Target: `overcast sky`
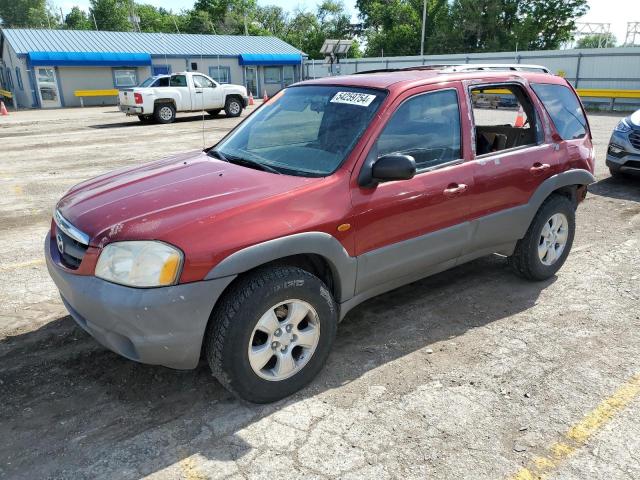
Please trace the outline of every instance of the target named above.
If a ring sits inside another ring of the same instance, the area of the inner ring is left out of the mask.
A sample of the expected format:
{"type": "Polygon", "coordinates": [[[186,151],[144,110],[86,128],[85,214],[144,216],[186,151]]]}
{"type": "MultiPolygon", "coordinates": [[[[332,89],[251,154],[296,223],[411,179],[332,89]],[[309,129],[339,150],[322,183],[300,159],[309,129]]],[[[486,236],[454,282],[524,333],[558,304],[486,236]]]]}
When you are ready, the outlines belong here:
{"type": "MultiPolygon", "coordinates": [[[[580,21],[588,22],[611,23],[611,30],[616,36],[619,43],[624,42],[626,31],[626,21],[640,22],[640,0],[589,0],[590,10],[580,21]]],[[[315,0],[257,0],[261,5],[276,4],[281,6],[285,9],[292,11],[299,7],[304,9],[313,10],[319,1],[315,0]]],[[[142,0],[142,3],[148,3],[177,11],[193,7],[194,0],[142,0]]],[[[89,0],[60,0],[54,3],[61,5],[65,14],[76,4],[87,11],[89,0]]],[[[344,0],[345,5],[356,21],[358,12],[355,8],[355,0],[344,0]]]]}

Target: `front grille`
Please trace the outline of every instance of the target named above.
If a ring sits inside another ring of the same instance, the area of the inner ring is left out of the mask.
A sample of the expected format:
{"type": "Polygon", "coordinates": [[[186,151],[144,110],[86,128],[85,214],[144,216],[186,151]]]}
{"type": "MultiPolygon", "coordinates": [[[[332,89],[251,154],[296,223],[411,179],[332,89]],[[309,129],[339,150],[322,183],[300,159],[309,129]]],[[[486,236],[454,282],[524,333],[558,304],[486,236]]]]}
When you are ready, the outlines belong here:
{"type": "Polygon", "coordinates": [[[639,150],[640,150],[640,131],[632,131],[629,135],[629,140],[633,147],[639,150]]]}
{"type": "Polygon", "coordinates": [[[61,262],[67,267],[73,269],[77,269],[81,263],[89,244],[89,237],[84,233],[79,230],[64,218],[57,209],[54,214],[54,218],[56,226],[55,239],[56,247],[60,255],[61,262]]]}
{"type": "Polygon", "coordinates": [[[77,269],[81,263],[85,253],[88,247],[85,245],[72,238],[64,232],[58,227],[56,230],[56,243],[62,263],[67,267],[73,269],[77,269]]]}

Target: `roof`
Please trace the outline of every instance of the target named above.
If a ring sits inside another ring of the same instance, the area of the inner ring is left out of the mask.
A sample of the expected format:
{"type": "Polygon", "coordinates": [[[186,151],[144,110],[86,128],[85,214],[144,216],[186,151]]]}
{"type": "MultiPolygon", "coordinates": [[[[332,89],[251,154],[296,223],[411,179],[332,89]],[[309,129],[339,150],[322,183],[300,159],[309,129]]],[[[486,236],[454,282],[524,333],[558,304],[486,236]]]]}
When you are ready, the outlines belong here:
{"type": "Polygon", "coordinates": [[[525,78],[531,82],[558,83],[563,84],[567,83],[563,78],[550,74],[536,72],[516,71],[487,71],[453,72],[435,69],[412,69],[408,68],[400,70],[365,72],[351,75],[327,77],[305,81],[303,84],[331,85],[358,86],[356,87],[387,89],[393,86],[408,88],[425,84],[438,83],[447,81],[466,80],[505,81],[515,78],[525,78]]]}
{"type": "Polygon", "coordinates": [[[237,56],[243,54],[305,54],[277,37],[256,36],[207,35],[154,33],[63,30],[33,29],[3,29],[2,34],[18,55],[25,55],[31,52],[100,52],[147,53],[151,55],[186,56],[237,56]]]}

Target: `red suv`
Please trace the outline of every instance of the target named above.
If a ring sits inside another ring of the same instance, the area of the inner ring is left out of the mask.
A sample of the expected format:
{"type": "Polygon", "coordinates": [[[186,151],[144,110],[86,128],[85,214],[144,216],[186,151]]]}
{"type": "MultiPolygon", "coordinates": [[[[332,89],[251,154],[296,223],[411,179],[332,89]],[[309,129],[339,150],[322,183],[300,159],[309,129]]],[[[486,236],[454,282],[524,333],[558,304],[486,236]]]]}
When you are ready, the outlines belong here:
{"type": "Polygon", "coordinates": [[[584,110],[572,87],[563,78],[545,73],[508,70],[451,72],[445,69],[416,68],[328,78],[299,83],[278,93],[210,149],[183,154],[139,167],[107,174],[73,187],[58,203],[45,247],[48,268],[73,319],[103,345],[132,360],[182,369],[195,368],[203,356],[223,386],[253,402],[269,402],[289,395],[304,386],[319,372],[328,356],[339,322],[350,309],[368,298],[494,252],[506,256],[517,274],[535,281],[553,276],[567,259],[575,232],[575,209],[594,180],[592,140],[584,110]],[[496,97],[483,108],[474,98],[496,97]]]}

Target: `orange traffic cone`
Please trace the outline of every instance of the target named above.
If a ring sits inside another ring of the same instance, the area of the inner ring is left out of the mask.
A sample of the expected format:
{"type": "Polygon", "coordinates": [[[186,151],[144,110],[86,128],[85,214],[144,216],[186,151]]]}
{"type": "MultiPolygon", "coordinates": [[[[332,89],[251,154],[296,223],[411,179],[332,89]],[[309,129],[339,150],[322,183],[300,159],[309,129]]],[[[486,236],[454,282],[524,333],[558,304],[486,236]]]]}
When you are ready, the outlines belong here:
{"type": "Polygon", "coordinates": [[[525,122],[524,112],[522,106],[520,106],[517,115],[514,125],[515,128],[521,128],[524,126],[525,122]]]}
{"type": "Polygon", "coordinates": [[[248,104],[249,106],[253,106],[254,104],[254,96],[253,98],[252,92],[250,92],[248,104]]]}
{"type": "Polygon", "coordinates": [[[267,93],[265,88],[264,92],[263,99],[264,102],[268,101],[268,98],[267,93]]]}
{"type": "Polygon", "coordinates": [[[8,111],[3,101],[0,101],[0,115],[5,116],[9,115],[8,111]]]}

